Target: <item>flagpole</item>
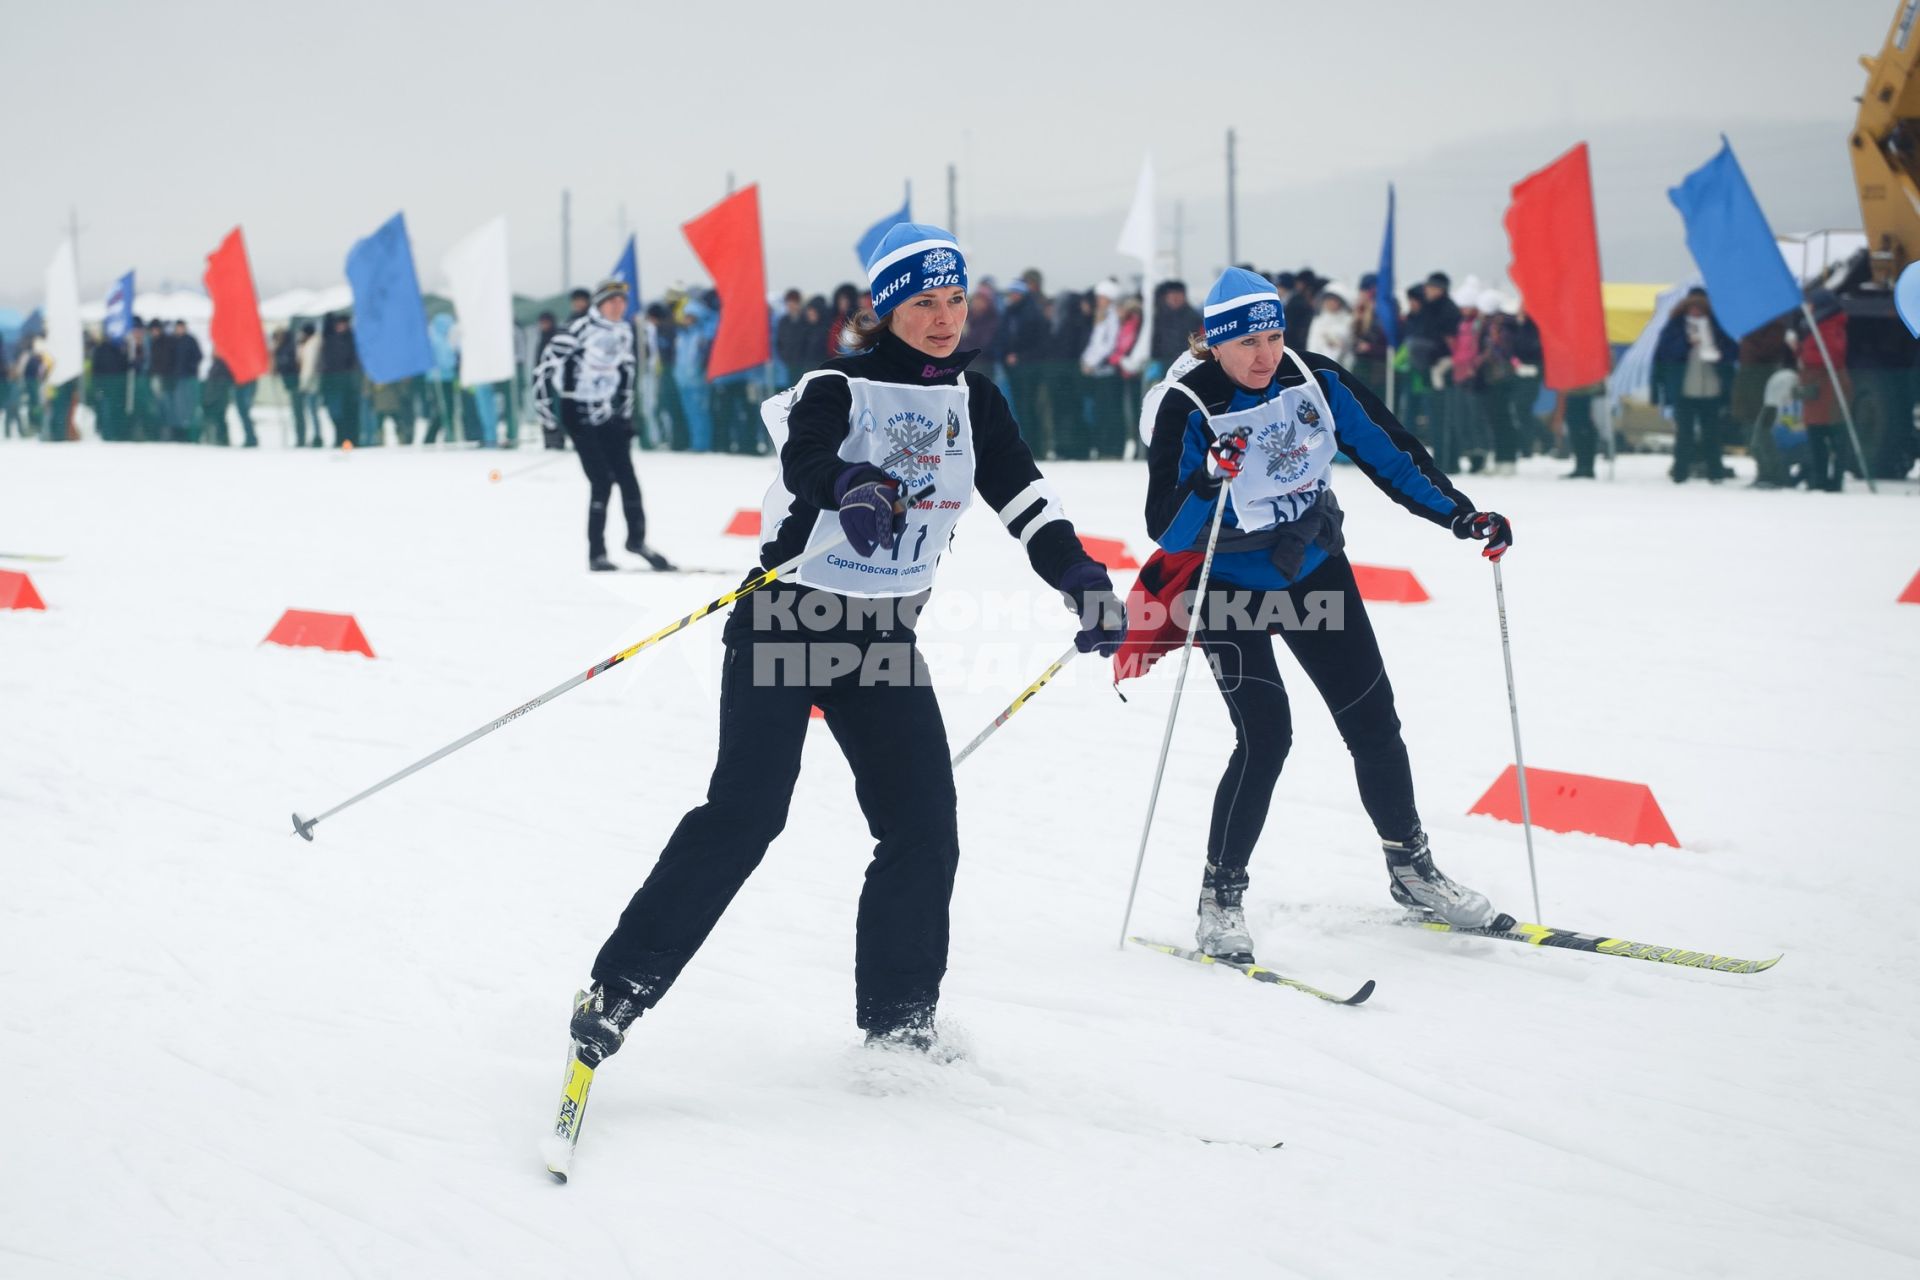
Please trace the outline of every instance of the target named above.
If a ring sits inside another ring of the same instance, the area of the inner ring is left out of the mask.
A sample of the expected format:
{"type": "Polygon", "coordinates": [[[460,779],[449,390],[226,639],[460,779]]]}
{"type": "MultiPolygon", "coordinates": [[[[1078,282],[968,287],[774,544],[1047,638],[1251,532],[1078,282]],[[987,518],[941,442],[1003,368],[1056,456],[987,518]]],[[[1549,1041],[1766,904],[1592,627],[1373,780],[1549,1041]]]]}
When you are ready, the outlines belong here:
{"type": "Polygon", "coordinates": [[[1870,493],[1878,493],[1858,435],[1845,391],[1831,355],[1809,303],[1803,298],[1801,308],[1828,371],[1831,385],[1840,408],[1864,479],[1870,493]]]}

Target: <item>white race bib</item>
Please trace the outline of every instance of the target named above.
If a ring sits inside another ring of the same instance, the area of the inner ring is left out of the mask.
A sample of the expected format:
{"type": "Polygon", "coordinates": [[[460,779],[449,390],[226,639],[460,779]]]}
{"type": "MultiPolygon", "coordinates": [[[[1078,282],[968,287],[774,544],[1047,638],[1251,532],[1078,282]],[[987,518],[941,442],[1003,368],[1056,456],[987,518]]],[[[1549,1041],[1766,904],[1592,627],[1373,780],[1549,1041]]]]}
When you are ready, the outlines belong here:
{"type": "MultiPolygon", "coordinates": [[[[891,548],[878,548],[866,558],[845,544],[801,566],[792,580],[845,595],[865,597],[902,596],[928,590],[953,528],[972,501],[975,464],[969,409],[970,393],[964,378],[956,385],[916,386],[847,377],[852,402],[849,433],[837,453],[845,462],[884,465],[910,495],[931,487],[933,491],[907,512],[905,528],[891,548]],[[911,443],[922,442],[903,459],[895,459],[911,443]]],[[[847,376],[836,371],[819,371],[763,405],[762,416],[778,450],[785,444],[787,415],[812,376],[847,376]]],[[[763,505],[763,539],[773,539],[794,498],[778,475],[763,505]]],[[[837,511],[820,511],[806,543],[809,550],[843,538],[837,511]]]]}
{"type": "Polygon", "coordinates": [[[1252,408],[1208,418],[1216,437],[1244,427],[1249,433],[1245,465],[1229,488],[1239,528],[1250,533],[1293,520],[1310,508],[1328,484],[1327,472],[1338,449],[1331,409],[1314,376],[1289,348],[1286,353],[1306,377],[1302,385],[1281,389],[1271,400],[1252,408]]]}

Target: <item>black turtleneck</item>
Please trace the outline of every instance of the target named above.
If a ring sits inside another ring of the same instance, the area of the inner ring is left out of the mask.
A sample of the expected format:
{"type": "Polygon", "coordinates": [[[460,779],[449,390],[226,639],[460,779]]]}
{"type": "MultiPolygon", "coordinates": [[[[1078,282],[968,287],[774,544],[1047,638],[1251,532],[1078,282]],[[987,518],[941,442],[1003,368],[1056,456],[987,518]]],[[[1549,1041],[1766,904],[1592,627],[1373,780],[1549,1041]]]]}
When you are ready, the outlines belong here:
{"type": "MultiPolygon", "coordinates": [[[[1042,476],[1002,394],[989,378],[967,368],[979,351],[969,350],[936,359],[912,347],[889,331],[883,331],[870,352],[828,360],[820,369],[872,381],[922,386],[955,385],[965,378],[975,456],[974,487],[1018,537],[1031,520],[1044,518],[1042,499],[1022,500],[1020,512],[1005,511],[1042,476]]],[[[803,550],[819,512],[838,509],[833,484],[850,464],[838,454],[851,428],[852,401],[847,380],[841,377],[813,377],[788,417],[789,436],[779,456],[786,488],[796,496],[774,539],[762,546],[762,565],[773,566],[803,550]]],[[[1030,563],[1040,578],[1056,588],[1069,566],[1089,559],[1068,520],[1056,518],[1039,529],[1026,544],[1030,563]]]]}

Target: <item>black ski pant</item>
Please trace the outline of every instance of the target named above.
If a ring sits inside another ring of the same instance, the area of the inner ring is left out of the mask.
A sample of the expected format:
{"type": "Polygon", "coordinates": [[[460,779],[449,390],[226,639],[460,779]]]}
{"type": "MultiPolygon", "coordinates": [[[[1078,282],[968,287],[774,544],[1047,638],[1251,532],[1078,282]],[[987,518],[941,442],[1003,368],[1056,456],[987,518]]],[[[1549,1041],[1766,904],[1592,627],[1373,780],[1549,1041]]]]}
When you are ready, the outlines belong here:
{"type": "Polygon", "coordinates": [[[1257,591],[1210,585],[1200,638],[1236,731],[1236,744],[1216,793],[1207,848],[1210,863],[1244,870],[1267,818],[1271,797],[1292,742],[1290,702],[1280,676],[1268,625],[1244,625],[1265,618],[1298,619],[1301,625],[1281,625],[1277,632],[1326,703],[1353,759],[1361,801],[1382,840],[1404,841],[1419,828],[1409,761],[1381,653],[1346,556],[1336,555],[1284,591],[1257,591]]]}
{"type": "Polygon", "coordinates": [[[1696,461],[1704,464],[1708,479],[1723,478],[1727,473],[1722,462],[1721,427],[1720,418],[1722,406],[1719,399],[1681,396],[1674,407],[1674,459],[1671,474],[1673,481],[1683,482],[1690,478],[1696,461]]]}
{"type": "Polygon", "coordinates": [[[846,599],[803,587],[776,585],[744,598],[728,621],[721,692],[718,756],[704,803],[686,813],[593,964],[596,981],[624,978],[639,986],[641,1006],[650,1007],[665,995],[784,826],[815,704],[853,772],[856,796],[875,844],[859,900],[855,949],[856,1018],[863,1030],[884,1031],[931,1018],[947,963],[950,901],[958,859],[957,808],[944,721],[911,630],[903,628],[799,632],[757,626],[756,596],[777,610],[813,596],[846,599]]]}
{"type": "Polygon", "coordinates": [[[1574,464],[1573,476],[1592,477],[1597,446],[1597,430],[1592,416],[1596,397],[1588,394],[1568,393],[1566,401],[1564,424],[1574,464]]]}
{"type": "Polygon", "coordinates": [[[610,423],[603,426],[571,426],[568,432],[590,484],[588,535],[591,556],[605,555],[605,532],[609,499],[616,483],[621,493],[630,547],[645,544],[646,523],[640,488],[632,465],[631,450],[634,434],[630,424],[610,423]]]}

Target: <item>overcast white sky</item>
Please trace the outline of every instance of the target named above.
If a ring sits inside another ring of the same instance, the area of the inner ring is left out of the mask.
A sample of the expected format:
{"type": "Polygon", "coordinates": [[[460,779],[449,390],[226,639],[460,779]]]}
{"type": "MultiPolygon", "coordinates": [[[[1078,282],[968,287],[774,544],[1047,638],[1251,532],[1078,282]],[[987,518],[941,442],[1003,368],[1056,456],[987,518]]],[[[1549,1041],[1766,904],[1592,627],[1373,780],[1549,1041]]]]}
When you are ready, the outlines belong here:
{"type": "Polygon", "coordinates": [[[83,297],[132,266],[145,286],[199,281],[205,255],[236,222],[245,227],[261,292],[338,282],[347,248],[397,209],[406,211],[425,287],[440,285],[439,257],[458,236],[498,213],[508,215],[517,292],[543,294],[560,286],[559,192],[572,189],[575,284],[602,274],[619,251],[621,206],[638,237],[646,290],[701,275],[677,227],[724,194],[727,173],[761,184],[771,283],[823,290],[854,273],[853,239],[912,183],[921,220],[946,220],[945,165],[959,165],[959,228],[976,275],[1040,265],[1054,281],[1080,285],[1127,265],[1111,251],[1144,152],[1159,167],[1163,242],[1171,249],[1174,201],[1184,204],[1183,271],[1198,280],[1225,261],[1223,132],[1239,130],[1241,257],[1352,277],[1376,255],[1386,179],[1400,184],[1402,278],[1440,266],[1497,278],[1507,265],[1500,219],[1510,184],[1583,138],[1593,143],[1604,266],[1609,279],[1670,279],[1688,269],[1678,221],[1663,193],[1729,132],[1778,231],[1859,225],[1845,145],[1864,75],[1856,59],[1881,47],[1896,0],[1253,0],[1232,4],[978,2],[961,4],[439,3],[0,0],[0,79],[10,120],[0,194],[0,304],[37,305],[43,271],[77,206],[83,297]]]}

